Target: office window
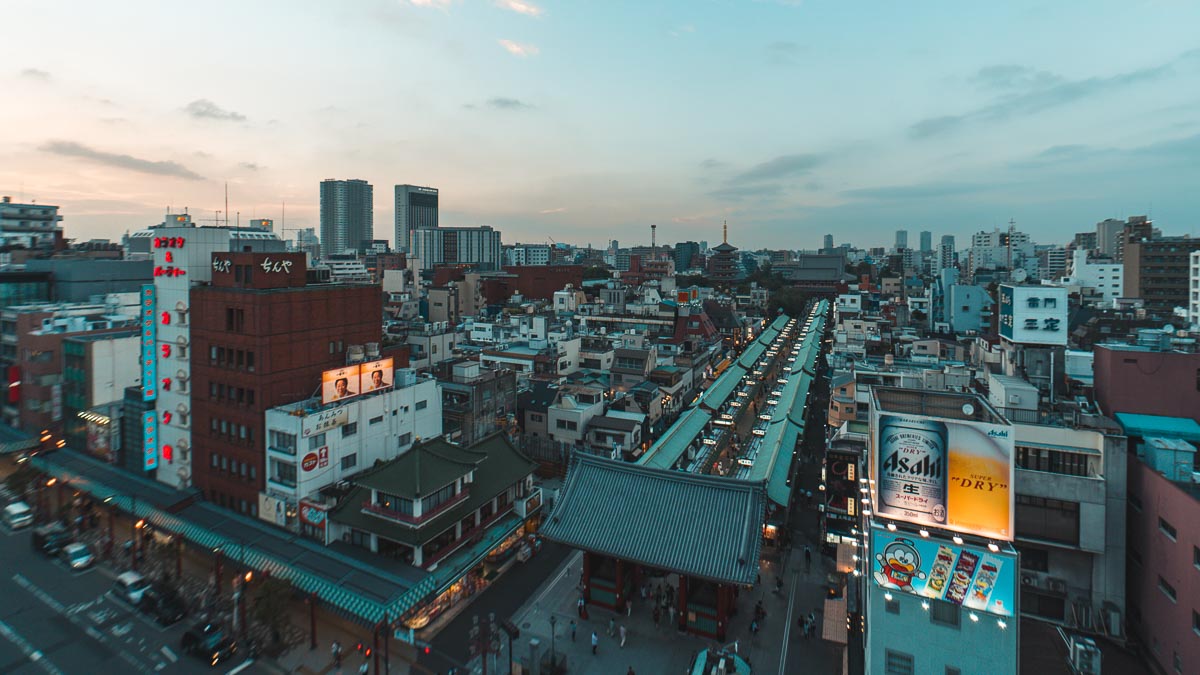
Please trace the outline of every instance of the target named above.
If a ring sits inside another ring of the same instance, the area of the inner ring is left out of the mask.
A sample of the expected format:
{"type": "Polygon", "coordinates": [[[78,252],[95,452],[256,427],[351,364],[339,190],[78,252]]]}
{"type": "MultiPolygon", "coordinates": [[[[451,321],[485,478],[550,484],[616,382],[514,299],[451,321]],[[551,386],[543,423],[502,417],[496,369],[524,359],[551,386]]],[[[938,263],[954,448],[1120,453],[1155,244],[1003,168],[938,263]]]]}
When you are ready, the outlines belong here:
{"type": "Polygon", "coordinates": [[[274,430],[269,430],[269,446],[274,449],[292,454],[296,452],[296,434],[289,434],[274,430]]]}
{"type": "Polygon", "coordinates": [[[1016,529],[1022,537],[1073,544],[1079,544],[1079,503],[1018,494],[1016,498],[1016,529]]]}
{"type": "Polygon", "coordinates": [[[1169,538],[1173,541],[1176,541],[1177,537],[1177,532],[1174,526],[1160,516],[1158,522],[1159,529],[1169,538]]]}
{"type": "Polygon", "coordinates": [[[427,400],[416,401],[415,408],[417,410],[423,410],[427,408],[427,400]]]}
{"type": "Polygon", "coordinates": [[[297,470],[295,464],[272,460],[272,469],[271,480],[281,484],[294,487],[296,483],[297,470]]]}
{"type": "Polygon", "coordinates": [[[370,418],[369,425],[373,425],[381,423],[383,420],[383,415],[370,418]]]}
{"type": "Polygon", "coordinates": [[[324,432],[319,434],[314,435],[309,438],[309,450],[315,450],[326,444],[326,435],[324,432]]]}
{"type": "Polygon", "coordinates": [[[1018,549],[1020,553],[1020,567],[1024,569],[1043,572],[1049,571],[1048,562],[1048,551],[1043,549],[1037,549],[1019,545],[1018,549]]]}
{"type": "Polygon", "coordinates": [[[341,458],[341,467],[343,471],[355,467],[357,463],[357,453],[351,453],[341,458]]]}
{"type": "Polygon", "coordinates": [[[211,464],[213,468],[217,467],[219,463],[219,455],[214,453],[211,457],[211,464]]]}
{"type": "Polygon", "coordinates": [[[930,619],[932,623],[950,627],[959,627],[961,618],[960,607],[952,603],[938,600],[931,600],[930,619]]]}
{"type": "Polygon", "coordinates": [[[398,446],[403,447],[409,445],[412,441],[412,433],[406,433],[400,435],[398,439],[398,446]]]}
{"type": "Polygon", "coordinates": [[[898,600],[885,600],[885,608],[887,613],[894,614],[900,614],[900,605],[898,600]]]}
{"type": "Polygon", "coordinates": [[[357,422],[353,422],[344,425],[341,429],[343,439],[344,438],[355,435],[357,432],[357,422]]]}
{"type": "Polygon", "coordinates": [[[1174,602],[1177,602],[1177,594],[1175,588],[1163,578],[1159,575],[1158,580],[1158,587],[1161,592],[1174,602]]]}
{"type": "Polygon", "coordinates": [[[914,656],[898,652],[888,649],[885,653],[885,671],[886,675],[913,675],[914,671],[914,656]]]}

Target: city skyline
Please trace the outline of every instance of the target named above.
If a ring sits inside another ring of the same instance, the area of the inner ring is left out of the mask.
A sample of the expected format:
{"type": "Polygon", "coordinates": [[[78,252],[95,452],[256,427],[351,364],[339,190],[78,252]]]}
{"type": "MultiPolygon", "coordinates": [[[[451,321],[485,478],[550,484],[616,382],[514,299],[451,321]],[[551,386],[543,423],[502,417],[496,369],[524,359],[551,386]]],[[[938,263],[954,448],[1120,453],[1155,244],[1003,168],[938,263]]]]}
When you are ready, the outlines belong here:
{"type": "Polygon", "coordinates": [[[1,47],[0,82],[20,105],[0,110],[0,193],[61,205],[68,237],[114,238],[159,222],[166,209],[188,210],[202,223],[224,207],[224,183],[243,222],[267,216],[282,227],[281,202],[287,202],[287,229],[319,226],[319,183],[328,177],[360,178],[381,188],[374,205],[379,224],[394,221],[391,185],[439,185],[443,226],[494,226],[508,243],[558,240],[599,247],[609,240],[648,241],[647,226],[656,222],[659,241],[716,240],[722,220],[730,221],[738,248],[816,248],[825,232],[861,246],[886,245],[898,229],[964,236],[1015,221],[1042,243],[1064,243],[1104,219],[1147,213],[1169,234],[1196,234],[1199,122],[1190,114],[1199,97],[1200,43],[1190,34],[1200,9],[1181,3],[1079,3],[1050,7],[879,6],[868,18],[822,3],[757,2],[743,4],[585,7],[552,3],[419,1],[357,4],[354,12],[311,4],[89,7],[23,4],[8,10],[11,25],[54,26],[55,48],[45,50],[41,31],[17,31],[1,47]],[[1111,48],[1137,35],[1155,36],[1136,50],[1111,48]]]}

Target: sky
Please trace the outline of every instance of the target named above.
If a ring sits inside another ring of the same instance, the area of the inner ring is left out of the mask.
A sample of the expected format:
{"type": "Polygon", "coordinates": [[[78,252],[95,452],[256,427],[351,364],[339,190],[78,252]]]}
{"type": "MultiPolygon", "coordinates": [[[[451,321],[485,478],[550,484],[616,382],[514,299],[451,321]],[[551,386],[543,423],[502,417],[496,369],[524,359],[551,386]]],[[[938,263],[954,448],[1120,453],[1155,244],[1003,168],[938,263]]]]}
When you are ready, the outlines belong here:
{"type": "Polygon", "coordinates": [[[493,225],[507,243],[562,242],[589,245],[649,243],[649,224],[657,224],[658,242],[720,240],[722,221],[729,221],[730,243],[743,248],[818,248],[825,233],[860,246],[891,245],[897,228],[958,236],[1015,222],[1040,243],[1064,243],[1104,218],[1149,214],[1166,234],[1200,234],[1200,3],[1183,0],[948,2],[690,0],[654,2],[580,0],[124,1],[107,3],[0,0],[6,27],[0,57],[0,193],[59,205],[69,239],[110,238],[160,222],[168,208],[211,220],[229,197],[229,219],[280,218],[286,202],[287,228],[319,227],[319,182],[327,178],[363,178],[374,185],[375,237],[393,238],[392,186],[402,182],[439,188],[442,225],[493,225]]]}

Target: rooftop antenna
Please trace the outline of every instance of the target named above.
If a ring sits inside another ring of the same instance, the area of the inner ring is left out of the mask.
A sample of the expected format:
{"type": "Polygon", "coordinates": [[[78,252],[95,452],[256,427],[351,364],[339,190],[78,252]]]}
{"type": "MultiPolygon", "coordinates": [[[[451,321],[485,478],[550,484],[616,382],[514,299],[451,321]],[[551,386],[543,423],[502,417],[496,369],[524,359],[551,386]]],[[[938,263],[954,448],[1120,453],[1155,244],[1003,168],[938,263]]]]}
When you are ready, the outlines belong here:
{"type": "Polygon", "coordinates": [[[226,180],[225,185],[225,208],[224,212],[225,216],[224,224],[227,228],[228,222],[228,217],[227,219],[228,213],[228,184],[226,180]]]}
{"type": "Polygon", "coordinates": [[[656,255],[656,224],[652,224],[651,227],[652,239],[651,243],[652,253],[652,259],[654,259],[656,255]]]}

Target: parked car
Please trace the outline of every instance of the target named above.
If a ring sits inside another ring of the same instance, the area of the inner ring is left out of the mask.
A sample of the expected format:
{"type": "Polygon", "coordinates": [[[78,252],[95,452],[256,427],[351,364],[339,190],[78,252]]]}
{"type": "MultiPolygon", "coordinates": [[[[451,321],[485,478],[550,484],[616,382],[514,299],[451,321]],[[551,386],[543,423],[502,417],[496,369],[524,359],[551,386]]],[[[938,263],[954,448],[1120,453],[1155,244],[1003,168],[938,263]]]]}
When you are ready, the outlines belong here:
{"type": "Polygon", "coordinates": [[[62,549],[73,541],[71,534],[58,522],[35,528],[31,540],[33,549],[49,557],[54,557],[59,555],[62,549]]]}
{"type": "Polygon", "coordinates": [[[200,623],[189,630],[183,635],[181,643],[182,650],[186,653],[209,662],[214,667],[223,661],[227,661],[235,655],[237,650],[237,644],[218,623],[200,623]]]}
{"type": "Polygon", "coordinates": [[[17,501],[5,507],[4,512],[5,523],[14,530],[29,526],[33,521],[33,512],[29,505],[22,501],[17,501]]]}
{"type": "Polygon", "coordinates": [[[183,599],[173,590],[160,584],[152,584],[150,588],[145,591],[139,608],[152,617],[161,625],[171,625],[183,619],[187,613],[187,608],[183,599]]]}
{"type": "Polygon", "coordinates": [[[150,582],[138,572],[128,571],[119,575],[114,582],[112,592],[119,598],[135,606],[139,606],[146,592],[150,587],[150,582]]]}
{"type": "Polygon", "coordinates": [[[63,547],[61,551],[61,556],[65,564],[72,570],[81,570],[89,568],[95,561],[95,557],[90,549],[86,544],[78,542],[73,542],[63,547]]]}

